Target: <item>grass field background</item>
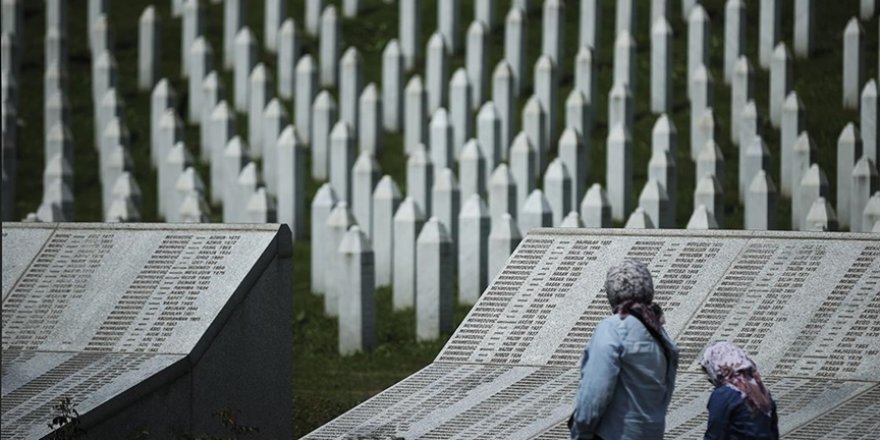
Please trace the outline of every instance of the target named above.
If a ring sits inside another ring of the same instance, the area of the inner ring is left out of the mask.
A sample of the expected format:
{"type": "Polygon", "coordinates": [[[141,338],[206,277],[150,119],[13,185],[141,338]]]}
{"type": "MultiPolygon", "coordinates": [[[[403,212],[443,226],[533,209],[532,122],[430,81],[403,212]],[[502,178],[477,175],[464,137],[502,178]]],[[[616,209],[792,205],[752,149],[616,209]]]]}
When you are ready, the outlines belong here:
{"type": "MultiPolygon", "coordinates": [[[[294,246],[294,315],[291,321],[294,333],[293,411],[294,433],[298,438],[428,364],[444,345],[446,339],[418,344],[414,337],[414,312],[392,312],[390,289],[377,291],[378,346],[373,352],[344,357],[337,355],[337,320],[323,316],[322,298],[309,294],[309,240],[303,240],[294,246]]],[[[807,129],[817,144],[820,163],[833,186],[836,181],[836,140],[846,123],[858,121],[858,113],[841,109],[842,32],[848,19],[858,13],[858,0],[816,1],[816,53],[809,60],[794,59],[794,87],[806,107],[807,129]]],[[[43,143],[43,92],[45,9],[42,1],[24,1],[24,31],[21,73],[19,79],[17,217],[36,211],[42,195],[43,143]]],[[[68,96],[75,150],[75,221],[101,221],[101,193],[92,125],[91,83],[86,18],[87,0],[69,1],[68,53],[68,96]]],[[[137,51],[138,17],[149,0],[111,1],[110,20],[119,72],[118,89],[125,103],[125,121],[129,130],[135,175],[143,193],[142,218],[149,222],[160,221],[156,212],[156,175],[149,162],[149,92],[137,91],[137,51]]],[[[673,77],[674,103],[671,117],[678,130],[678,185],[676,223],[683,228],[692,212],[695,167],[689,156],[689,111],[685,83],[687,27],[680,14],[680,2],[672,0],[669,18],[675,34],[673,77]]],[[[729,89],[723,82],[723,0],[702,1],[711,19],[710,66],[715,82],[715,113],[719,129],[717,137],[725,157],[725,228],[741,228],[743,213],[736,196],[737,148],[729,143],[729,89]]],[[[378,0],[366,0],[359,18],[343,20],[341,51],[355,45],[364,58],[364,82],[380,85],[381,52],[388,40],[397,36],[397,6],[378,0]]],[[[657,116],[649,112],[650,56],[649,1],[639,0],[637,33],[634,145],[634,198],[646,181],[652,128],[657,116]]],[[[597,77],[596,120],[591,140],[589,182],[605,183],[605,153],[607,94],[611,87],[614,14],[614,0],[603,0],[601,47],[594,56],[597,77]]],[[[170,1],[155,2],[161,21],[161,76],[170,80],[178,95],[177,110],[185,116],[188,89],[180,73],[181,20],[170,18],[170,1]]],[[[756,68],[756,100],[763,123],[764,138],[772,153],[772,178],[779,183],[779,133],[768,124],[769,73],[757,67],[758,1],[748,1],[747,54],[756,68]]],[[[573,61],[577,49],[579,1],[567,1],[566,40],[559,97],[560,113],[572,85],[573,61]]],[[[391,175],[405,192],[405,158],[400,134],[386,133],[380,163],[383,173],[391,175]]],[[[214,67],[222,66],[222,6],[205,0],[205,35],[214,49],[214,67]]],[[[248,0],[246,21],[259,42],[259,60],[269,65],[277,81],[276,57],[262,49],[263,1],[248,0]]],[[[866,78],[877,78],[877,17],[862,24],[865,31],[864,59],[866,78]]],[[[511,2],[498,0],[498,25],[490,34],[489,72],[503,55],[503,20],[511,2]]],[[[527,75],[540,52],[540,8],[528,12],[527,75]]],[[[288,10],[300,29],[303,52],[317,56],[317,41],[304,35],[304,0],[288,1],[288,10]]],[[[422,44],[436,28],[437,0],[422,0],[422,44]]],[[[782,1],[782,40],[792,47],[793,2],[782,1]]],[[[461,0],[462,32],[473,19],[473,0],[461,0]]],[[[782,199],[779,208],[779,227],[788,229],[790,202],[782,199]]],[[[188,125],[185,135],[190,151],[197,151],[198,127],[188,125]]],[[[227,100],[231,100],[233,89],[231,71],[222,72],[227,100]]],[[[247,133],[246,116],[238,115],[238,134],[247,133]]],[[[450,72],[463,65],[463,52],[453,57],[450,72]]],[[[307,205],[320,183],[308,180],[307,205]]],[[[210,182],[206,164],[197,165],[203,181],[210,182]]],[[[456,308],[456,324],[465,317],[467,307],[456,308]]],[[[212,220],[221,222],[220,207],[214,205],[212,220]]],[[[289,113],[293,114],[291,102],[284,102],[289,113]]],[[[528,96],[526,92],[520,101],[519,110],[528,96]]],[[[341,1],[327,1],[340,7],[341,1]]]]}

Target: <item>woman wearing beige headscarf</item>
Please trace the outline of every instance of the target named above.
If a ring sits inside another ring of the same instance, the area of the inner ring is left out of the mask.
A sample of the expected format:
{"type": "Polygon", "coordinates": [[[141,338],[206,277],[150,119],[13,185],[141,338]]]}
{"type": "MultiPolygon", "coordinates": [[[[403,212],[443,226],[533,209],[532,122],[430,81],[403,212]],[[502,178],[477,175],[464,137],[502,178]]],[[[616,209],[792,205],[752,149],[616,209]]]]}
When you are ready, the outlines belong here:
{"type": "Polygon", "coordinates": [[[704,440],[737,440],[741,439],[758,440],[779,440],[778,421],[775,403],[762,381],[756,365],[744,350],[732,343],[723,341],[712,344],[705,350],[701,361],[701,365],[715,388],[710,397],[708,405],[709,420],[704,440]]]}

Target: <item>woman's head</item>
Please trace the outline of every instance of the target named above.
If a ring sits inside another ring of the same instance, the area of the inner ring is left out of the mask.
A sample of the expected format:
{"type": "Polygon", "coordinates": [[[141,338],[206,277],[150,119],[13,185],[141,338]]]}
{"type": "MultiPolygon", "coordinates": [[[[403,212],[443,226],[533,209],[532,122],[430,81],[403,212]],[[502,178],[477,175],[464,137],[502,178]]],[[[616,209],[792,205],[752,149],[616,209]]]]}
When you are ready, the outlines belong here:
{"type": "Polygon", "coordinates": [[[625,259],[620,264],[609,267],[606,277],[606,293],[610,304],[613,309],[625,301],[633,301],[645,304],[650,304],[653,300],[654,291],[652,279],[650,272],[646,265],[635,260],[625,259]]]}
{"type": "Polygon", "coordinates": [[[729,386],[739,392],[753,410],[759,410],[766,413],[770,411],[770,396],[763,384],[756,364],[743,349],[730,342],[722,341],[713,344],[705,349],[700,363],[712,383],[716,386],[729,386]]]}

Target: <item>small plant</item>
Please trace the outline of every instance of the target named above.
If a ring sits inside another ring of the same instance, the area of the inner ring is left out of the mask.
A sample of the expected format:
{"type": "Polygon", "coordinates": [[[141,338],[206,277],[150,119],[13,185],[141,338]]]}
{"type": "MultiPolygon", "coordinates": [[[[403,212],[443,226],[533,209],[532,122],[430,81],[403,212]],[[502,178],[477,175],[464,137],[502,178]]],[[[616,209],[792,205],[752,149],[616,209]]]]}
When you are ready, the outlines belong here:
{"type": "Polygon", "coordinates": [[[240,414],[240,410],[234,412],[228,409],[222,409],[212,414],[219,418],[222,425],[225,428],[231,433],[233,439],[237,439],[241,436],[246,436],[257,433],[259,432],[259,428],[242,424],[237,420],[237,416],[240,414]]]}
{"type": "Polygon", "coordinates": [[[84,438],[88,437],[86,431],[80,427],[80,415],[72,403],[70,397],[62,397],[53,407],[57,414],[52,418],[51,422],[47,424],[49,428],[53,430],[51,438],[54,440],[71,440],[84,438]]]}

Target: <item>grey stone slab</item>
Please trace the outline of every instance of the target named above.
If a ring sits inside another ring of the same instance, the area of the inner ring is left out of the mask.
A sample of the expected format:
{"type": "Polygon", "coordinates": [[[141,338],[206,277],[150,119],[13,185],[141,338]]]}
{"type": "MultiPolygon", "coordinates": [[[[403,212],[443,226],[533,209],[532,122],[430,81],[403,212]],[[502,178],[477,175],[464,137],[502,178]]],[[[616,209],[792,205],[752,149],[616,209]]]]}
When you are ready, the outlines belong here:
{"type": "Polygon", "coordinates": [[[11,245],[35,257],[18,276],[8,277],[7,263],[15,263],[4,254],[4,283],[3,318],[3,438],[42,438],[50,432],[45,423],[54,413],[52,406],[63,396],[75,396],[77,408],[90,435],[102,438],[133,435],[134,427],[151,420],[150,431],[165,435],[175,426],[191,426],[200,432],[211,422],[214,402],[235,398],[239,408],[275,436],[290,436],[290,422],[272,424],[260,413],[278,405],[290,407],[289,395],[291,359],[289,352],[292,334],[280,321],[292,312],[289,296],[277,294],[291,288],[289,270],[291,251],[285,228],[274,225],[248,227],[220,225],[191,227],[158,225],[48,224],[35,227],[4,223],[4,248],[11,245]],[[40,245],[36,252],[15,244],[22,238],[40,245]],[[40,307],[51,298],[56,307],[40,307]],[[252,368],[259,358],[261,374],[252,368]],[[76,281],[66,275],[76,271],[76,281]],[[7,236],[19,237],[7,244],[7,236]],[[237,380],[248,386],[234,385],[237,380]]]}
{"type": "Polygon", "coordinates": [[[861,432],[872,432],[880,400],[877,340],[868,329],[878,306],[871,302],[880,270],[880,238],[863,234],[720,231],[685,231],[541,229],[533,232],[517,248],[433,364],[312,433],[306,438],[371,437],[487,437],[553,439],[567,436],[566,424],[579,380],[578,360],[594,326],[611,312],[602,289],[606,268],[623,258],[636,258],[646,262],[653,273],[656,301],[664,307],[669,333],[677,340],[683,356],[666,425],[666,438],[681,439],[700,437],[705,429],[705,406],[712,388],[699,368],[699,355],[708,342],[721,339],[734,340],[747,349],[762,369],[764,380],[779,405],[780,434],[797,439],[857,437],[853,424],[862,423],[861,432]]]}

